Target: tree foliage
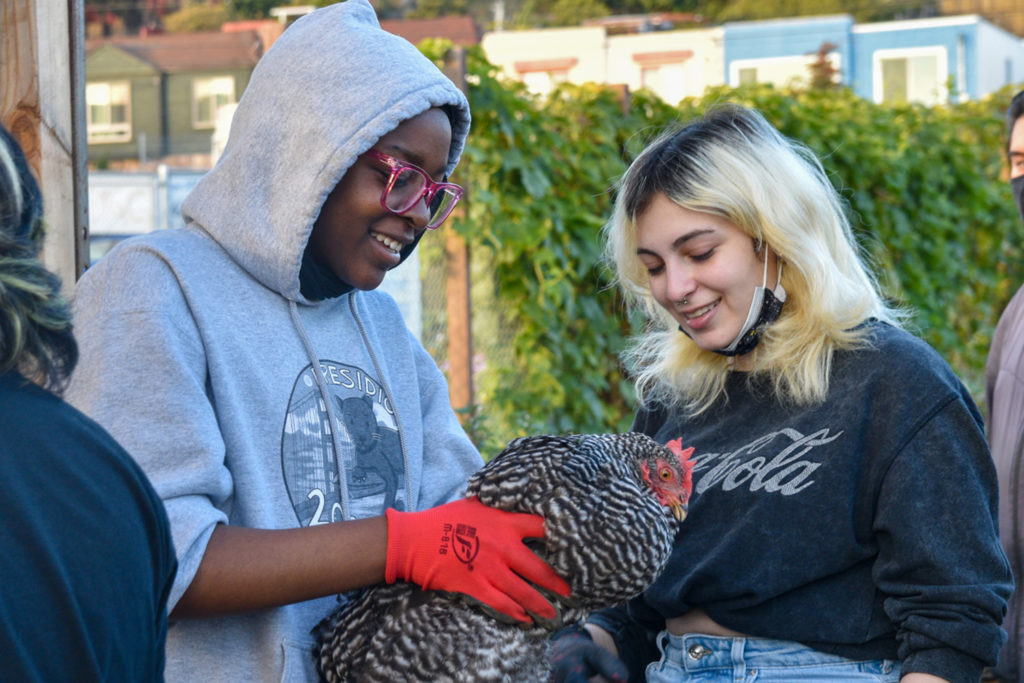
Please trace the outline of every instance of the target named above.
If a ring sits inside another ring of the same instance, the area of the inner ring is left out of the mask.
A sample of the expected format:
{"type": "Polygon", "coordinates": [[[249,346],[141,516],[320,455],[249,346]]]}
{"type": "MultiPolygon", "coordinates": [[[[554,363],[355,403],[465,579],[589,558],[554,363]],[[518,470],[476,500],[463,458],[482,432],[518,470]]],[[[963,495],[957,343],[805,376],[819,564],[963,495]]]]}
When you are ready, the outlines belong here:
{"type": "MultiPolygon", "coordinates": [[[[610,15],[662,12],[686,12],[701,15],[706,23],[716,24],[724,21],[838,13],[848,13],[861,22],[929,16],[937,14],[937,0],[556,0],[552,2],[537,0],[499,0],[504,4],[505,27],[577,26],[586,19],[610,15]]],[[[85,6],[120,16],[128,33],[135,33],[142,25],[159,19],[167,30],[184,32],[187,22],[197,21],[196,16],[208,17],[211,11],[208,7],[215,6],[229,19],[267,18],[271,7],[290,4],[310,4],[321,8],[337,0],[183,0],[179,4],[148,0],[111,0],[106,2],[87,2],[85,6]],[[179,11],[164,15],[162,8],[166,6],[179,6],[179,11]]],[[[493,28],[496,0],[372,0],[381,19],[428,18],[450,15],[469,14],[486,30],[493,28]]],[[[204,19],[200,30],[209,30],[209,19],[204,19]]]]}
{"type": "MultiPolygon", "coordinates": [[[[504,7],[505,27],[529,28],[563,26],[578,26],[583,20],[610,15],[637,14],[652,12],[686,12],[701,15],[709,25],[730,21],[833,14],[849,14],[860,22],[932,16],[938,13],[936,0],[554,0],[502,0],[504,7]]],[[[405,15],[410,18],[460,13],[469,13],[486,29],[490,29],[494,18],[495,0],[417,0],[416,9],[405,15]]]]}
{"type": "Polygon", "coordinates": [[[184,7],[178,11],[167,15],[163,17],[163,26],[168,32],[177,33],[211,31],[219,30],[220,26],[229,18],[228,9],[226,5],[195,4],[184,7]]]}
{"type": "Polygon", "coordinates": [[[850,4],[845,0],[735,0],[710,9],[709,16],[718,21],[758,20],[779,17],[790,17],[810,15],[824,15],[845,13],[850,4]]]}
{"type": "Polygon", "coordinates": [[[435,18],[450,15],[459,15],[467,13],[468,9],[468,4],[467,0],[419,0],[416,4],[415,9],[405,12],[405,18],[410,19],[414,19],[435,18]]]}
{"type": "MultiPolygon", "coordinates": [[[[477,439],[493,446],[525,433],[622,430],[628,427],[635,408],[632,387],[621,368],[617,356],[640,322],[629,319],[601,259],[601,227],[611,211],[614,183],[647,141],[669,122],[692,118],[714,102],[733,101],[756,107],[784,133],[807,144],[818,154],[847,205],[853,226],[888,296],[914,311],[914,331],[933,345],[980,398],[985,358],[997,316],[1024,277],[1023,230],[1004,176],[1002,114],[1012,93],[1008,89],[982,101],[939,107],[875,105],[844,89],[829,91],[774,89],[766,85],[735,89],[721,87],[672,107],[643,91],[624,99],[619,91],[592,85],[562,85],[547,99],[532,97],[520,84],[499,81],[496,69],[475,49],[468,58],[473,127],[457,179],[470,187],[467,214],[450,226],[465,237],[474,251],[486,251],[492,265],[494,302],[502,320],[494,342],[511,350],[479,374],[479,406],[472,423],[477,439]]],[[[446,44],[435,40],[420,47],[438,59],[446,44]]]]}
{"type": "Polygon", "coordinates": [[[258,19],[269,17],[270,8],[283,4],[278,0],[225,0],[229,8],[229,12],[233,19],[258,19]]]}
{"type": "Polygon", "coordinates": [[[542,2],[536,0],[530,4],[532,8],[532,17],[534,25],[553,26],[576,26],[587,20],[608,16],[612,12],[602,0],[556,0],[552,2],[542,2]]]}
{"type": "Polygon", "coordinates": [[[840,71],[829,58],[829,54],[839,46],[826,41],[819,47],[814,56],[814,61],[809,65],[810,77],[809,87],[816,90],[834,90],[840,87],[840,71]]]}

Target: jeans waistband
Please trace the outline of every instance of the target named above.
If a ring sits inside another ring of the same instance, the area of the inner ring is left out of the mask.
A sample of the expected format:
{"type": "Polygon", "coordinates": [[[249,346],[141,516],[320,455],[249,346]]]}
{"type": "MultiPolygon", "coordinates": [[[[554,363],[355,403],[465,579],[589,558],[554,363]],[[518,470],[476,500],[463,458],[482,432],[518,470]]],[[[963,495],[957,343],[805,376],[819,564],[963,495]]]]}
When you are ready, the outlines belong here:
{"type": "Polygon", "coordinates": [[[816,667],[849,667],[888,674],[897,664],[887,660],[871,660],[857,662],[838,655],[821,652],[795,642],[761,638],[739,637],[724,637],[693,634],[679,636],[663,632],[659,637],[659,647],[664,659],[675,660],[676,664],[687,671],[708,671],[716,669],[758,669],[816,667]]]}

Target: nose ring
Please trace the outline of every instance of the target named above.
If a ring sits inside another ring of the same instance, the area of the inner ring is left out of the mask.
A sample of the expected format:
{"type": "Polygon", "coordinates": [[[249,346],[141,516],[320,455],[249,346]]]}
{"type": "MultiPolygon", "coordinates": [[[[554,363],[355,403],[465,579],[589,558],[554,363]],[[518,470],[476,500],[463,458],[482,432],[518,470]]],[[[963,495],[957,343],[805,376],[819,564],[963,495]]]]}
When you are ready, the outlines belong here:
{"type": "Polygon", "coordinates": [[[683,306],[688,304],[688,299],[686,298],[685,297],[682,301],[683,306]]]}

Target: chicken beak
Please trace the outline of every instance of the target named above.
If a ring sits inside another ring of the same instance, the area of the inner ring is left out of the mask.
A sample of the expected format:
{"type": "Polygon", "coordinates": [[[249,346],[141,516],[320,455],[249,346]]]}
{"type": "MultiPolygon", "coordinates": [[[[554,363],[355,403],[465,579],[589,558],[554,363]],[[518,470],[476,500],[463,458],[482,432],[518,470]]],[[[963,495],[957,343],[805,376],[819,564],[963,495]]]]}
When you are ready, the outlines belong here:
{"type": "Polygon", "coordinates": [[[683,522],[686,518],[688,510],[686,505],[680,502],[674,502],[669,506],[673,514],[679,522],[683,522]]]}

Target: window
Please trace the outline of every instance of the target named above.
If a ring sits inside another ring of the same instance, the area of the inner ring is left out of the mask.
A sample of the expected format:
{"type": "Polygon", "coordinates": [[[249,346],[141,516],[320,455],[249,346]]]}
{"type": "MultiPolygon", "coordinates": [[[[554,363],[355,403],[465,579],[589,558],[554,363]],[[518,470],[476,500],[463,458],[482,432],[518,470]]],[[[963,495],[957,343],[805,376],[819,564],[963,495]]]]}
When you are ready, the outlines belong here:
{"type": "MultiPolygon", "coordinates": [[[[732,86],[749,85],[757,83],[772,84],[777,87],[806,87],[811,83],[812,67],[819,58],[816,53],[751,59],[734,59],[728,65],[728,84],[732,86]]],[[[840,82],[840,75],[842,67],[841,56],[837,51],[830,51],[825,57],[832,66],[835,74],[835,82],[840,82]]]]}
{"type": "Polygon", "coordinates": [[[235,103],[234,77],[229,76],[197,79],[193,82],[193,127],[198,128],[213,128],[216,121],[217,111],[221,106],[235,103]]]}
{"type": "Polygon", "coordinates": [[[557,84],[567,82],[569,78],[569,70],[578,64],[578,60],[574,58],[558,58],[544,60],[515,62],[514,67],[520,78],[530,91],[542,95],[547,95],[557,84]]]}
{"type": "Polygon", "coordinates": [[[86,84],[87,138],[89,143],[123,142],[131,140],[132,136],[131,126],[130,85],[126,82],[97,82],[86,84]]]}
{"type": "Polygon", "coordinates": [[[641,67],[641,87],[657,92],[661,84],[661,68],[656,66],[654,67],[641,67]]]}
{"type": "Polygon", "coordinates": [[[640,87],[648,89],[660,96],[665,102],[672,103],[678,102],[685,96],[686,76],[686,62],[692,58],[694,54],[692,50],[674,50],[636,53],[631,57],[640,69],[640,87]]]}
{"type": "Polygon", "coordinates": [[[547,95],[553,88],[554,84],[549,72],[536,71],[522,74],[522,82],[526,85],[528,90],[534,93],[547,95]]]}
{"type": "Polygon", "coordinates": [[[873,91],[875,101],[879,103],[896,104],[917,103],[932,105],[943,103],[947,98],[946,88],[947,70],[946,50],[942,47],[885,50],[876,51],[874,55],[874,75],[875,79],[873,91]]]}

